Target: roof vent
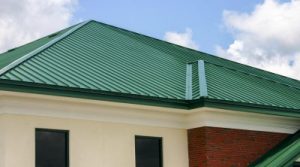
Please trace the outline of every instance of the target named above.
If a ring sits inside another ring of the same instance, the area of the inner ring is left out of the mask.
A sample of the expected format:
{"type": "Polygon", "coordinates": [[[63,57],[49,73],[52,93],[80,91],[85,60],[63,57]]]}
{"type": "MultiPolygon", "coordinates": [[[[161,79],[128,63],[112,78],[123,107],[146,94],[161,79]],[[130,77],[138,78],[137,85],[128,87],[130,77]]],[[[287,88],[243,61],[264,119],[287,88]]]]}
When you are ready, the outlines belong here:
{"type": "Polygon", "coordinates": [[[60,33],[56,33],[49,35],[48,38],[52,38],[58,35],[60,33]]]}
{"type": "Polygon", "coordinates": [[[17,48],[14,48],[7,50],[7,52],[10,52],[15,50],[17,48]]]}

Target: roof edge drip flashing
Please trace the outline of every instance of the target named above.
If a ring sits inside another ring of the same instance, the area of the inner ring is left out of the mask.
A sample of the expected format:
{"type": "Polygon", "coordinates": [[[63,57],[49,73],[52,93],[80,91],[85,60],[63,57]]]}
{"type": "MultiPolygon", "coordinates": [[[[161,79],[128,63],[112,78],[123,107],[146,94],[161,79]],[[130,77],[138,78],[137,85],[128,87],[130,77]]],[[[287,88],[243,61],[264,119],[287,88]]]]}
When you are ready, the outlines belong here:
{"type": "Polygon", "coordinates": [[[208,96],[207,85],[206,77],[205,68],[205,64],[203,60],[199,60],[197,61],[198,63],[198,68],[199,84],[199,91],[200,97],[206,97],[208,96]]]}
{"type": "Polygon", "coordinates": [[[17,59],[1,69],[0,70],[0,76],[2,75],[11,69],[17,66],[23,62],[29,59],[35,55],[39,53],[48,48],[54,44],[58,42],[72,33],[80,28],[86,24],[90,22],[90,20],[83,22],[79,24],[73,28],[54,39],[47,43],[23,56],[18,59],[17,59]]]}

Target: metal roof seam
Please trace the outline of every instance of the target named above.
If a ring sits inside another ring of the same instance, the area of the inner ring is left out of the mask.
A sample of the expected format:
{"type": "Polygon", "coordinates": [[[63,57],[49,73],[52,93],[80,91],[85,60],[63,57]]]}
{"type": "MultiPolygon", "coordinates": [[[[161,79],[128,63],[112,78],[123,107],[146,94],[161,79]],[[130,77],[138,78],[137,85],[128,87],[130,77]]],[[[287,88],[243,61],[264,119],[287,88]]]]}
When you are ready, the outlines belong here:
{"type": "Polygon", "coordinates": [[[64,33],[60,36],[56,38],[55,38],[47,43],[23,56],[17,59],[1,69],[0,70],[0,76],[2,75],[11,69],[15,67],[39,53],[48,48],[56,43],[69,35],[83,26],[90,22],[92,20],[88,20],[80,24],[75,27],[64,33]]]}
{"type": "MultiPolygon", "coordinates": [[[[299,102],[300,96],[300,81],[296,82],[287,78],[282,76],[264,72],[254,68],[246,67],[230,61],[222,61],[216,57],[205,55],[200,52],[192,52],[187,49],[149,38],[127,31],[106,26],[93,21],[56,43],[13,68],[9,70],[4,74],[0,76],[0,88],[11,89],[1,85],[1,80],[6,80],[35,83],[45,86],[48,85],[54,88],[50,90],[43,89],[44,93],[55,94],[59,94],[58,90],[53,90],[57,87],[65,87],[69,90],[74,88],[77,92],[80,89],[90,92],[97,91],[106,91],[125,94],[129,94],[152,97],[157,98],[179,99],[189,103],[196,99],[211,98],[217,100],[226,100],[232,102],[230,105],[234,105],[238,102],[256,106],[261,105],[272,107],[279,107],[294,108],[298,112],[300,108],[299,102]],[[187,62],[191,62],[191,83],[187,83],[187,62]],[[209,96],[203,96],[203,83],[206,84],[206,90],[209,96]],[[191,97],[187,98],[187,85],[190,85],[191,97]],[[198,60],[203,60],[203,66],[199,67],[198,60]],[[202,77],[205,77],[206,81],[201,84],[202,77]],[[297,87],[293,88],[287,85],[297,87]]],[[[34,43],[0,57],[0,69],[19,58],[48,43],[55,38],[47,38],[48,39],[38,43],[34,43]]],[[[80,23],[70,28],[66,29],[55,37],[57,38],[82,23],[80,23]]],[[[82,98],[89,98],[85,95],[78,95],[82,98]]],[[[23,89],[30,90],[29,86],[23,89]]],[[[262,111],[263,106],[257,109],[262,111]]],[[[63,91],[60,95],[65,95],[63,91]]],[[[256,110],[258,107],[252,107],[256,110]]],[[[21,90],[20,86],[17,90],[21,90]]]]}
{"type": "MultiPolygon", "coordinates": [[[[185,47],[172,43],[159,39],[143,34],[118,27],[104,23],[95,20],[91,20],[99,24],[103,25],[120,30],[124,31],[137,35],[145,37],[158,41],[172,45],[179,48],[191,51],[197,54],[201,53],[206,55],[208,56],[212,56],[215,58],[228,62],[233,62],[233,61],[228,60],[218,56],[216,56],[203,52],[189,48],[185,47]]],[[[263,77],[261,77],[270,80],[274,82],[288,86],[295,88],[300,89],[300,88],[295,87],[290,85],[275,81],[274,80],[263,77]]],[[[278,76],[287,78],[284,76],[280,76],[282,75],[277,74],[267,71],[261,69],[255,68],[256,69],[265,72],[277,75],[278,76]]],[[[244,64],[238,62],[234,62],[240,65],[245,66],[252,68],[254,68],[254,67],[244,64]]],[[[289,79],[300,83],[300,81],[292,78],[289,78],[289,79]]],[[[220,66],[231,69],[231,68],[220,65],[218,66],[220,66]]],[[[209,63],[217,65],[219,65],[211,62],[210,62],[209,63]]],[[[248,72],[240,71],[239,69],[239,72],[243,72],[246,73],[248,72]]],[[[187,62],[187,64],[189,63],[191,62],[187,62]]],[[[257,75],[251,74],[255,76],[257,75]]],[[[252,73],[247,73],[250,74],[252,73]]],[[[256,76],[259,77],[261,76],[256,76]]],[[[205,61],[207,62],[209,61],[205,61]]],[[[233,70],[235,70],[234,68],[233,70]]]]}
{"type": "Polygon", "coordinates": [[[299,89],[300,91],[300,87],[296,87],[288,84],[286,84],[276,81],[273,80],[265,77],[260,76],[250,73],[243,71],[228,67],[224,66],[214,63],[206,61],[204,62],[212,64],[216,66],[217,66],[231,70],[239,72],[244,74],[253,76],[260,79],[268,80],[268,81],[276,83],[282,85],[292,88],[299,89]]]}

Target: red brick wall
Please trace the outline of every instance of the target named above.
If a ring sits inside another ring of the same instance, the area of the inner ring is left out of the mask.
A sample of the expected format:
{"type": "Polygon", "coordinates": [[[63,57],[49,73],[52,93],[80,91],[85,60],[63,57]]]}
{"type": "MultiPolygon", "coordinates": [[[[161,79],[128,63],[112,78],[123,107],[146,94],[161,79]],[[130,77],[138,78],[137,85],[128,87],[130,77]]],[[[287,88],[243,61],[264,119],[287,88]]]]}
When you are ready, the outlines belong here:
{"type": "Polygon", "coordinates": [[[190,167],[246,167],[251,162],[255,160],[269,150],[274,146],[287,137],[287,134],[279,133],[262,132],[256,131],[241,130],[220,128],[208,127],[197,128],[188,130],[188,143],[189,151],[190,167]]]}

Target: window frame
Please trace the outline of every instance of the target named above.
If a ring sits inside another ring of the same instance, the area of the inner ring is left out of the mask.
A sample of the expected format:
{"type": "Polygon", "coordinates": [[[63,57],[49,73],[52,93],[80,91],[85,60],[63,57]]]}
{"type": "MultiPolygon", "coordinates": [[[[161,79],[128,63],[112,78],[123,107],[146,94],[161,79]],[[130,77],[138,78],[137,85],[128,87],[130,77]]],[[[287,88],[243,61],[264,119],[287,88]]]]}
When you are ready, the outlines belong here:
{"type": "Polygon", "coordinates": [[[66,163],[66,167],[70,167],[70,157],[69,157],[70,155],[69,150],[70,152],[69,145],[69,130],[52,129],[44,128],[35,128],[35,167],[37,166],[37,132],[40,131],[44,132],[48,132],[63,133],[65,136],[66,144],[65,142],[65,147],[66,151],[65,153],[66,161],[65,159],[66,163]]]}
{"type": "Polygon", "coordinates": [[[159,141],[159,154],[160,152],[159,158],[160,160],[159,167],[163,167],[163,137],[146,136],[141,135],[135,135],[135,167],[137,164],[137,160],[136,156],[137,154],[136,149],[137,151],[136,142],[136,141],[138,138],[143,139],[158,139],[159,141]]]}

